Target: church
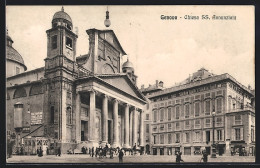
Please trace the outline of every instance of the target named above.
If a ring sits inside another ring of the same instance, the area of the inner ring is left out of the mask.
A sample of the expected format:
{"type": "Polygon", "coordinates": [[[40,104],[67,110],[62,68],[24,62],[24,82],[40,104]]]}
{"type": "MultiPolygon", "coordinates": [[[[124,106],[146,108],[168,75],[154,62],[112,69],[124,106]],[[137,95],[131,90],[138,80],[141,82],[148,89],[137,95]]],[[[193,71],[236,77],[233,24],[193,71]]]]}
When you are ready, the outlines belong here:
{"type": "MultiPolygon", "coordinates": [[[[89,38],[89,51],[86,55],[77,56],[76,51],[78,35],[73,30],[73,22],[70,16],[66,13],[62,7],[61,11],[56,12],[53,16],[50,29],[46,31],[47,39],[47,55],[45,59],[45,66],[32,70],[28,71],[21,55],[14,49],[13,44],[14,42],[7,32],[6,45],[6,121],[7,136],[15,141],[14,152],[22,148],[25,154],[36,154],[36,151],[40,146],[45,152],[48,147],[49,154],[54,154],[57,147],[61,148],[62,153],[66,153],[69,149],[79,149],[83,146],[88,148],[102,146],[109,144],[113,147],[118,147],[131,148],[136,144],[139,148],[144,146],[143,124],[145,108],[147,101],[136,85],[137,76],[134,73],[133,64],[128,60],[123,63],[122,58],[126,53],[120,43],[113,30],[107,29],[104,30],[92,29],[85,30],[89,38]]],[[[104,26],[109,27],[110,23],[108,10],[104,26]]]]}

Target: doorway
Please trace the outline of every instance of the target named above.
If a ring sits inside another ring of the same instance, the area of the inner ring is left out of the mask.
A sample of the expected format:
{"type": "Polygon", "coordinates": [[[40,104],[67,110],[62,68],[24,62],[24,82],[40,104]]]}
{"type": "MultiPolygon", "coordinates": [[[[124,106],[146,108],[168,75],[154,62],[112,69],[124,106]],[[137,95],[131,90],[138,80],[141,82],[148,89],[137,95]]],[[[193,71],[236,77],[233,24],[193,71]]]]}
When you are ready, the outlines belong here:
{"type": "Polygon", "coordinates": [[[160,155],[164,155],[164,148],[160,148],[160,155]]]}
{"type": "Polygon", "coordinates": [[[205,147],[206,151],[206,152],[209,156],[211,153],[211,147],[205,147]]]}
{"type": "Polygon", "coordinates": [[[206,131],[206,141],[207,143],[210,142],[210,131],[206,131]]]}
{"type": "Polygon", "coordinates": [[[81,121],[81,141],[87,141],[88,139],[88,121],[81,121]]]}
{"type": "Polygon", "coordinates": [[[157,148],[153,148],[153,155],[157,155],[157,148]]]}

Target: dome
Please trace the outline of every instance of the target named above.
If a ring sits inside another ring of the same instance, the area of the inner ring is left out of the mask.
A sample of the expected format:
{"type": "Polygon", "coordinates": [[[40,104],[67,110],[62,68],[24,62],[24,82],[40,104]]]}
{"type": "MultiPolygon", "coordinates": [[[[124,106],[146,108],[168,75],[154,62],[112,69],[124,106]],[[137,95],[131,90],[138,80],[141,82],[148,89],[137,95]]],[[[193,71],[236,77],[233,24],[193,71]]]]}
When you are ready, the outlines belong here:
{"type": "Polygon", "coordinates": [[[132,63],[131,62],[130,63],[128,59],[122,66],[122,68],[133,68],[134,67],[132,63]]]}
{"type": "Polygon", "coordinates": [[[63,19],[69,21],[72,25],[72,20],[70,16],[65,12],[64,13],[64,8],[62,7],[61,11],[56,12],[53,17],[52,21],[56,19],[63,19]]]}
{"type": "Polygon", "coordinates": [[[27,69],[27,68],[24,63],[24,61],[21,55],[12,47],[7,45],[6,48],[6,58],[7,60],[11,60],[20,64],[25,68],[26,71],[27,69]]]}

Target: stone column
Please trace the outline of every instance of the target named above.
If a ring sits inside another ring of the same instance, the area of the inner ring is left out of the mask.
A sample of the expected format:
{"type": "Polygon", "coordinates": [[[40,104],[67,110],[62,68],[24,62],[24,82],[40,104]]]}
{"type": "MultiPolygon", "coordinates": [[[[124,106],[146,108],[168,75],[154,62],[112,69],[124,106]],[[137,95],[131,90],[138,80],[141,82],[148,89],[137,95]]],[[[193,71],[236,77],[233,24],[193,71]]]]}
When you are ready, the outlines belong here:
{"type": "Polygon", "coordinates": [[[129,140],[130,146],[133,146],[133,135],[132,137],[133,133],[133,128],[132,130],[133,126],[133,112],[130,112],[130,117],[129,130],[129,140]]]}
{"type": "Polygon", "coordinates": [[[106,95],[105,94],[103,98],[102,113],[102,146],[105,146],[108,141],[108,96],[106,95]]]}
{"type": "Polygon", "coordinates": [[[76,102],[75,117],[75,123],[76,121],[75,125],[76,125],[75,129],[76,137],[76,141],[79,142],[81,141],[81,117],[80,119],[81,115],[81,108],[80,110],[81,106],[80,94],[78,91],[76,94],[76,98],[75,102],[76,100],[75,104],[76,102]]]}
{"type": "Polygon", "coordinates": [[[125,108],[124,119],[125,128],[124,126],[125,131],[124,136],[125,136],[124,141],[124,146],[125,148],[129,148],[129,105],[127,104],[125,104],[125,108]]]}
{"type": "Polygon", "coordinates": [[[111,146],[115,147],[118,147],[119,145],[119,137],[118,122],[118,100],[115,99],[113,102],[113,145],[111,146]]]}
{"type": "Polygon", "coordinates": [[[144,125],[144,112],[142,109],[140,112],[140,146],[144,146],[144,127],[143,129],[144,125]]]}
{"type": "Polygon", "coordinates": [[[96,91],[92,90],[88,93],[90,93],[90,101],[89,110],[90,108],[89,115],[89,141],[92,142],[96,141],[95,137],[96,131],[96,122],[95,124],[96,117],[95,96],[95,92],[96,91]]]}
{"type": "Polygon", "coordinates": [[[133,147],[135,144],[135,142],[137,146],[137,128],[138,124],[137,126],[138,121],[136,120],[138,120],[137,115],[137,111],[138,113],[137,108],[134,108],[133,113],[133,131],[132,129],[133,133],[133,147]]]}

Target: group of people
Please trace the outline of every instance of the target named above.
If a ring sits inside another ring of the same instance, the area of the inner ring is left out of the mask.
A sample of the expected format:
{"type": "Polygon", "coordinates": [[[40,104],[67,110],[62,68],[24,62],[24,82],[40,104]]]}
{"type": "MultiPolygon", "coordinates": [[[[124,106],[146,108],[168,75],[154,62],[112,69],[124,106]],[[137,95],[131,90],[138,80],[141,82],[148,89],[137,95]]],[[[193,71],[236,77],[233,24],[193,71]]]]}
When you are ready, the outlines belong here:
{"type": "MultiPolygon", "coordinates": [[[[202,159],[201,157],[200,162],[203,161],[205,163],[207,163],[208,159],[208,154],[205,149],[204,151],[203,149],[202,154],[202,159]]],[[[176,163],[184,162],[185,161],[181,158],[182,152],[178,151],[176,153],[176,163]]]]}

